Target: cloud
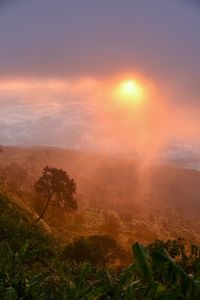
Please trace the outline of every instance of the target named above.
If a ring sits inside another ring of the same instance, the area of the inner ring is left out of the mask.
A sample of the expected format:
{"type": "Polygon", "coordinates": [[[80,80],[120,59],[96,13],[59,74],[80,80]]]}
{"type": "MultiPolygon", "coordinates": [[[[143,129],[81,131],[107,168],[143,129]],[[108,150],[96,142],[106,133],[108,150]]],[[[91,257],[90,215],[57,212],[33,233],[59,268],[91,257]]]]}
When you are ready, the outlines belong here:
{"type": "Polygon", "coordinates": [[[200,95],[200,62],[199,58],[200,48],[200,24],[199,13],[178,1],[142,0],[126,0],[96,1],[88,0],[75,2],[62,0],[58,3],[52,0],[34,0],[27,1],[21,0],[3,7],[1,11],[0,26],[1,43],[0,62],[0,143],[11,144],[42,145],[52,145],[112,152],[130,152],[153,156],[174,143],[198,146],[200,95]],[[113,101],[110,90],[121,78],[134,74],[147,86],[149,81],[155,85],[155,92],[149,94],[144,105],[139,108],[120,105],[113,101]]]}
{"type": "MultiPolygon", "coordinates": [[[[120,102],[113,97],[111,91],[118,83],[119,77],[102,80],[93,78],[55,79],[42,79],[38,81],[34,79],[17,79],[0,81],[0,144],[42,145],[64,147],[76,149],[111,153],[132,154],[148,159],[159,156],[161,152],[168,150],[173,145],[189,144],[195,147],[200,147],[198,137],[200,126],[198,111],[188,106],[186,116],[186,106],[177,105],[177,102],[168,101],[168,95],[162,95],[162,89],[156,88],[146,90],[147,95],[143,102],[127,104],[122,98],[120,102]]],[[[141,83],[147,86],[148,80],[140,78],[141,83]]]]}
{"type": "MultiPolygon", "coordinates": [[[[83,78],[78,80],[42,80],[38,81],[32,80],[21,80],[0,81],[0,120],[1,124],[0,137],[1,142],[7,144],[20,144],[44,145],[72,147],[78,147],[84,137],[84,134],[89,135],[90,127],[93,128],[92,122],[95,112],[95,104],[96,100],[92,103],[91,99],[94,95],[95,81],[83,78]]],[[[97,94],[99,89],[95,89],[97,94]]]]}

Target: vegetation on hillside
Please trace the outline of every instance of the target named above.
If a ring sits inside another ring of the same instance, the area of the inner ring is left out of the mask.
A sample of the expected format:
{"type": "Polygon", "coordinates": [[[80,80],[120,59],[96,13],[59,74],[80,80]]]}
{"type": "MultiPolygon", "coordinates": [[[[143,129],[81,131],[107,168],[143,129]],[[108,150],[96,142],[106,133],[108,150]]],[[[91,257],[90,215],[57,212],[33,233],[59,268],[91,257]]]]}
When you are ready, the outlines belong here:
{"type": "Polygon", "coordinates": [[[147,247],[137,243],[133,244],[133,264],[116,270],[105,267],[105,261],[107,256],[107,262],[115,258],[111,253],[120,253],[120,248],[112,238],[99,236],[81,239],[63,247],[37,223],[35,223],[29,214],[21,209],[6,196],[1,193],[0,201],[0,299],[21,300],[29,299],[36,300],[55,299],[60,300],[68,299],[72,300],[84,299],[88,300],[99,299],[132,299],[189,299],[200,299],[200,251],[197,246],[192,246],[189,252],[182,240],[165,242],[157,241],[147,247]],[[97,255],[96,259],[100,257],[98,262],[93,260],[95,251],[97,255]],[[85,255],[81,256],[81,249],[86,250],[85,255]]]}
{"type": "MultiPolygon", "coordinates": [[[[110,235],[117,240],[128,250],[135,241],[146,244],[150,243],[157,239],[176,239],[180,237],[199,245],[200,245],[199,196],[200,173],[196,171],[181,169],[174,166],[156,166],[149,168],[142,178],[143,181],[139,180],[141,178],[139,162],[131,160],[94,154],[84,153],[63,149],[49,148],[35,148],[3,147],[3,152],[0,156],[0,183],[7,192],[19,202],[30,209],[40,215],[47,201],[42,195],[35,197],[34,184],[41,175],[42,170],[47,166],[65,170],[76,181],[78,188],[75,198],[78,204],[78,209],[75,214],[69,213],[59,206],[55,206],[52,201],[45,213],[44,220],[59,239],[67,242],[82,235],[110,235]],[[152,189],[147,191],[147,187],[152,189]]],[[[39,216],[35,215],[35,219],[39,216]]]]}

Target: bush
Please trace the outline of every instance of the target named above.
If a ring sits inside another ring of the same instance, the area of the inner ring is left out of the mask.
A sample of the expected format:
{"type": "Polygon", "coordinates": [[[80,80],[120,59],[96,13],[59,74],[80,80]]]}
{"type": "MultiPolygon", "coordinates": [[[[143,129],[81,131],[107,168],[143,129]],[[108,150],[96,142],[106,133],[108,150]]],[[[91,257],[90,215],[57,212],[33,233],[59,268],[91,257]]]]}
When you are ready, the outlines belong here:
{"type": "Polygon", "coordinates": [[[123,257],[124,252],[119,246],[113,238],[107,235],[96,235],[86,238],[82,237],[76,240],[72,243],[66,246],[63,252],[63,258],[74,260],[78,263],[86,261],[94,265],[104,266],[108,263],[114,262],[114,261],[123,257]]]}

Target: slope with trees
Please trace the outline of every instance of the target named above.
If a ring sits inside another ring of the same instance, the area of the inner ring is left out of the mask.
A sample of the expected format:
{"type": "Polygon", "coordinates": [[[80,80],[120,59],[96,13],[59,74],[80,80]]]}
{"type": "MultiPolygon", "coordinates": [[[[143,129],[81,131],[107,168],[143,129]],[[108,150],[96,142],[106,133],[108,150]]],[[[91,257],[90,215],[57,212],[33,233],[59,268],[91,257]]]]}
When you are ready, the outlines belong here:
{"type": "Polygon", "coordinates": [[[200,296],[200,248],[191,244],[191,252],[187,252],[183,241],[158,241],[146,247],[136,242],[132,247],[133,257],[132,264],[117,271],[105,268],[104,260],[99,260],[98,264],[93,259],[93,248],[97,240],[103,249],[102,258],[106,259],[106,255],[112,250],[116,253],[117,244],[107,237],[90,237],[87,244],[88,252],[83,259],[77,261],[76,243],[70,250],[60,245],[37,223],[10,198],[1,193],[0,200],[0,299],[19,300],[26,299],[39,300],[53,299],[62,300],[96,300],[110,299],[119,300],[154,300],[167,300],[171,299],[190,300],[198,300],[200,296]],[[70,260],[68,256],[70,251],[70,260]]]}

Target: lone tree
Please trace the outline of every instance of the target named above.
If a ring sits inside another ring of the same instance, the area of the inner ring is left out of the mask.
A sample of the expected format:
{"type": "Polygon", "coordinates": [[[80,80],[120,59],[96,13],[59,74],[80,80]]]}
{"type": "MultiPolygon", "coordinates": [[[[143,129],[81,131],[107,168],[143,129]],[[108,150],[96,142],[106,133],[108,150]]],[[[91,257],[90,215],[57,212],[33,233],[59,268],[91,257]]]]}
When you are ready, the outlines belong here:
{"type": "Polygon", "coordinates": [[[44,207],[42,212],[37,220],[38,221],[43,217],[51,200],[55,204],[64,208],[68,211],[77,210],[77,203],[73,196],[76,192],[76,183],[69,176],[64,170],[55,168],[45,167],[42,172],[41,176],[35,183],[34,187],[37,193],[41,195],[46,199],[46,203],[44,207]]]}

